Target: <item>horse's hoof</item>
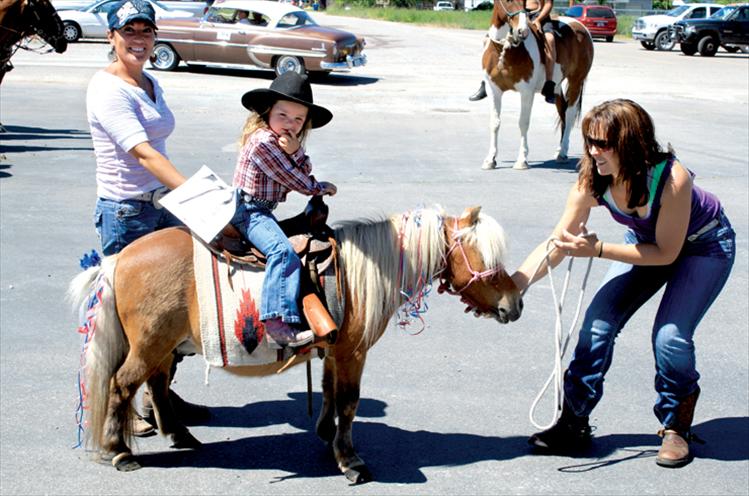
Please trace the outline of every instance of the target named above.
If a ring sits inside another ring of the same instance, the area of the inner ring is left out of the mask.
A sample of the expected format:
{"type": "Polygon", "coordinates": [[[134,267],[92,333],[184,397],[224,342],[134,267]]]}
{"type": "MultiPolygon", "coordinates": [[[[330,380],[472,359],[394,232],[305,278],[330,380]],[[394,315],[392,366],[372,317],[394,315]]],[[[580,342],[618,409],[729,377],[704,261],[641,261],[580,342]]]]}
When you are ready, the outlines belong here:
{"type": "Polygon", "coordinates": [[[567,155],[559,154],[556,157],[556,162],[565,163],[569,161],[568,157],[567,155]]]}
{"type": "Polygon", "coordinates": [[[112,458],[112,465],[119,471],[124,472],[128,472],[140,469],[142,467],[136,460],[131,453],[120,453],[112,458]]]}
{"type": "Polygon", "coordinates": [[[174,434],[170,437],[172,437],[173,443],[170,447],[176,449],[199,449],[203,444],[188,431],[187,430],[180,434],[174,434]]]}
{"type": "Polygon", "coordinates": [[[365,465],[361,465],[354,468],[349,468],[344,471],[344,474],[348,480],[354,484],[361,484],[373,481],[373,477],[371,473],[365,465]]]}
{"type": "Polygon", "coordinates": [[[518,161],[513,165],[513,169],[518,170],[525,170],[529,169],[529,165],[528,165],[527,161],[518,161]]]}
{"type": "Polygon", "coordinates": [[[491,170],[496,168],[497,166],[495,161],[485,161],[482,165],[482,169],[485,170],[491,170]]]}

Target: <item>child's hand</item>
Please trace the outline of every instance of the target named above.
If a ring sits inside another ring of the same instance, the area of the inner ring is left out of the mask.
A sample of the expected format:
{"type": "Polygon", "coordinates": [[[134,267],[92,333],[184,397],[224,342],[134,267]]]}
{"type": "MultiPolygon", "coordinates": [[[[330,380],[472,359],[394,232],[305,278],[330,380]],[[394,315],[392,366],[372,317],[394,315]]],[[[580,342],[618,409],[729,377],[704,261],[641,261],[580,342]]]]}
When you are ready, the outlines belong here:
{"type": "Polygon", "coordinates": [[[284,131],[284,133],[279,136],[279,145],[284,152],[290,155],[294,153],[299,149],[301,145],[298,137],[289,132],[284,131]]]}
{"type": "Polygon", "coordinates": [[[321,181],[319,183],[323,189],[322,188],[321,194],[326,195],[326,194],[332,196],[336,194],[337,192],[337,187],[333,184],[329,182],[321,181]]]}

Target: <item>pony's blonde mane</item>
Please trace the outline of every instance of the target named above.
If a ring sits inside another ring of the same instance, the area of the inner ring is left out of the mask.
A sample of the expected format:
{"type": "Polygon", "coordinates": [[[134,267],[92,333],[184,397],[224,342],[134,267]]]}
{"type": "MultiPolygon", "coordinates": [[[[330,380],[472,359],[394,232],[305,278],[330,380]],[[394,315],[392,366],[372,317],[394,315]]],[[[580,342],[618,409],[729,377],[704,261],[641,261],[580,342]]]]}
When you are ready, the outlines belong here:
{"type": "MultiPolygon", "coordinates": [[[[372,219],[342,222],[336,226],[335,233],[341,256],[345,280],[352,300],[348,304],[363,306],[365,327],[361,342],[367,349],[375,343],[385,329],[387,322],[406,300],[424,290],[443,268],[445,252],[448,244],[444,231],[445,213],[439,206],[393,215],[386,219],[372,219]]],[[[493,268],[502,264],[505,258],[506,248],[503,230],[493,218],[481,214],[476,224],[455,233],[466,245],[475,246],[480,252],[486,268],[493,268]]]]}

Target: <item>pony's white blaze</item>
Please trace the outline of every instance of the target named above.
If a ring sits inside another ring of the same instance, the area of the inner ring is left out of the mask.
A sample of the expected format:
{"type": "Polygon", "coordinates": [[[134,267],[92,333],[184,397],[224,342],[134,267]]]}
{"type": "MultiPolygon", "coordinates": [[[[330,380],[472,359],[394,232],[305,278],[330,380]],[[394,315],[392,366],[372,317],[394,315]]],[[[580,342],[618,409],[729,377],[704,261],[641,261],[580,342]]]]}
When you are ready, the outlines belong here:
{"type": "Polygon", "coordinates": [[[510,33],[510,29],[509,25],[504,25],[499,28],[493,25],[488,29],[488,35],[491,40],[497,43],[502,43],[510,33]]]}

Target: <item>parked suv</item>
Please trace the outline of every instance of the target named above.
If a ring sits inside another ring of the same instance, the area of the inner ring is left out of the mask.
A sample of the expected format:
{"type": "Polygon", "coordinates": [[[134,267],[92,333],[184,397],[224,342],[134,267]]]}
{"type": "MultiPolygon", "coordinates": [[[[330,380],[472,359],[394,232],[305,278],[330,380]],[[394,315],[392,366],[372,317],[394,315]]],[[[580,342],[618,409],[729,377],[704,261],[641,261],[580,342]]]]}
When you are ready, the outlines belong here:
{"type": "Polygon", "coordinates": [[[617,20],[615,12],[611,7],[600,5],[575,5],[567,9],[563,16],[575,18],[585,26],[593,37],[604,37],[607,42],[612,42],[617,31],[617,20]]]}
{"type": "Polygon", "coordinates": [[[673,25],[672,40],[676,43],[680,43],[681,52],[690,56],[698,52],[704,56],[714,56],[720,46],[732,53],[740,50],[749,51],[749,4],[739,4],[725,7],[708,19],[690,20],[679,21],[673,25]]]}
{"type": "Polygon", "coordinates": [[[632,31],[632,35],[633,39],[638,40],[645,49],[650,50],[670,50],[674,47],[674,43],[669,36],[668,29],[672,24],[680,20],[687,19],[698,19],[707,18],[719,10],[723,6],[713,3],[694,3],[690,4],[684,4],[670,10],[664,14],[650,15],[638,18],[635,22],[632,31]]]}

